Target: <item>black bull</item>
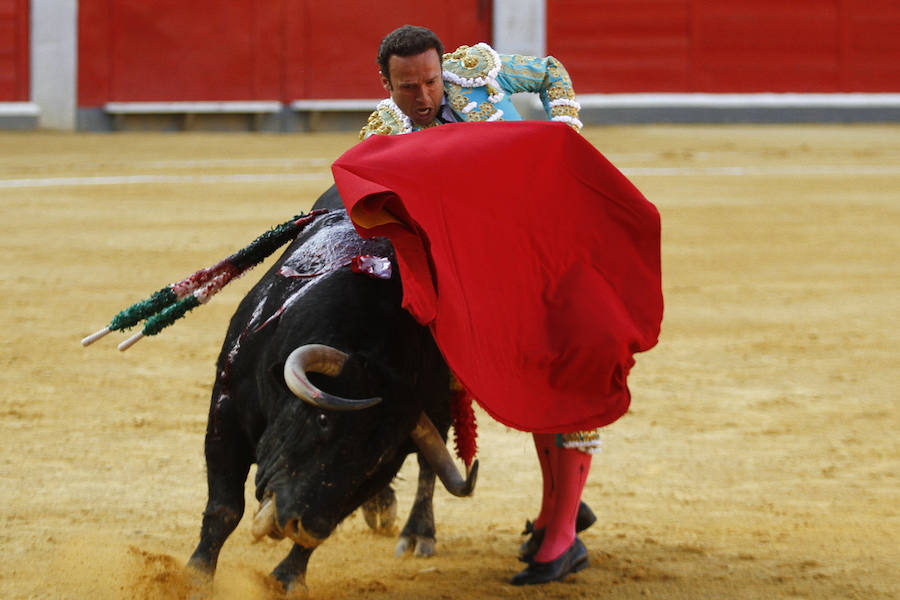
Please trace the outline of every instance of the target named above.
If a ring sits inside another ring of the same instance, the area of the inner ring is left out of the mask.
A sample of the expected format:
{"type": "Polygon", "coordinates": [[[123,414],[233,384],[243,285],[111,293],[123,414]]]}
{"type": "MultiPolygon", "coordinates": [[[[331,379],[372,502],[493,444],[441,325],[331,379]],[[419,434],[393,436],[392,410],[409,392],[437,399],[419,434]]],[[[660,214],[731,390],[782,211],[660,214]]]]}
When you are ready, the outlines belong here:
{"type": "Polygon", "coordinates": [[[254,535],[293,539],[291,552],[271,573],[287,589],[303,589],[309,556],[344,518],[364,503],[383,496],[408,453],[420,451],[419,491],[397,549],[422,542],[421,553],[430,554],[434,531],[431,501],[435,472],[454,495],[468,495],[474,484],[475,468],[466,481],[457,473],[443,443],[450,423],[449,371],[427,328],[420,326],[401,306],[402,291],[391,244],[383,239],[364,240],[356,234],[333,186],[317,202],[315,208],[332,208],[309,225],[245,297],[232,318],[218,361],[205,442],[209,499],[203,515],[200,541],[188,564],[202,573],[213,574],[221,548],[244,514],[244,486],[251,464],[257,463],[256,498],[262,503],[253,524],[254,535]],[[352,258],[365,255],[390,258],[394,274],[385,280],[352,271],[352,258]]]}

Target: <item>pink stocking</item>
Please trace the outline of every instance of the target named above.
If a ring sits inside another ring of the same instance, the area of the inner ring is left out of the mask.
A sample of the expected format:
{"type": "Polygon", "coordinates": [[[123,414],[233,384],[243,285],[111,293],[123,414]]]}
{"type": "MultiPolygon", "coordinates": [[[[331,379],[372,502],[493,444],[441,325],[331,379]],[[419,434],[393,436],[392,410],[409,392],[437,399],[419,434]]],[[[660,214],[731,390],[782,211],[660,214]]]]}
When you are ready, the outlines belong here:
{"type": "Polygon", "coordinates": [[[533,433],[534,442],[541,468],[543,485],[542,500],[540,512],[534,523],[534,529],[543,529],[551,517],[553,511],[555,492],[554,471],[556,470],[557,456],[559,449],[556,445],[556,434],[545,434],[533,433]]]}
{"type": "Polygon", "coordinates": [[[583,489],[589,472],[592,455],[574,449],[557,448],[557,461],[555,469],[555,497],[550,517],[546,524],[546,531],[542,544],[534,559],[539,562],[548,562],[557,558],[573,543],[575,536],[575,523],[583,489]]]}

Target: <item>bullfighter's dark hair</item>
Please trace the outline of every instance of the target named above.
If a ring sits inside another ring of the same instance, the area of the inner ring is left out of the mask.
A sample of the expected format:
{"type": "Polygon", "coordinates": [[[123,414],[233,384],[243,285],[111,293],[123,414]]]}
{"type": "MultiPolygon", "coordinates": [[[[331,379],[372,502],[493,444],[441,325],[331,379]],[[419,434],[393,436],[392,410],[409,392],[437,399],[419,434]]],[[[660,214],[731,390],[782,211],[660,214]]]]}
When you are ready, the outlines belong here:
{"type": "Polygon", "coordinates": [[[431,30],[421,26],[403,25],[390,33],[382,40],[378,51],[377,62],[381,72],[388,80],[390,79],[389,68],[389,58],[393,55],[404,57],[416,55],[433,48],[437,51],[439,59],[443,56],[444,50],[442,42],[431,30]]]}

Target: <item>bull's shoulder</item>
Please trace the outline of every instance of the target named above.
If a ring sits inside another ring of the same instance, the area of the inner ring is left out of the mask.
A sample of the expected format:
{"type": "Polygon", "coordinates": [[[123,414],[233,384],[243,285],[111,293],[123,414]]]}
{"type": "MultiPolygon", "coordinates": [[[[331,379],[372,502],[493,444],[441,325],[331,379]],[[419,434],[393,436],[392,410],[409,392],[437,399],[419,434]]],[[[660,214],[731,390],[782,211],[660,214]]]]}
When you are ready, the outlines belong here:
{"type": "MultiPolygon", "coordinates": [[[[354,257],[366,255],[378,256],[393,260],[394,252],[390,242],[384,238],[362,238],[356,231],[340,201],[339,195],[335,189],[333,195],[326,200],[337,198],[340,208],[331,209],[315,218],[296,238],[242,300],[235,317],[239,321],[246,321],[244,325],[234,323],[235,328],[245,328],[246,324],[278,311],[290,298],[301,292],[301,288],[318,285],[338,270],[349,269],[354,257]]],[[[322,196],[329,195],[331,189],[322,196]]]]}

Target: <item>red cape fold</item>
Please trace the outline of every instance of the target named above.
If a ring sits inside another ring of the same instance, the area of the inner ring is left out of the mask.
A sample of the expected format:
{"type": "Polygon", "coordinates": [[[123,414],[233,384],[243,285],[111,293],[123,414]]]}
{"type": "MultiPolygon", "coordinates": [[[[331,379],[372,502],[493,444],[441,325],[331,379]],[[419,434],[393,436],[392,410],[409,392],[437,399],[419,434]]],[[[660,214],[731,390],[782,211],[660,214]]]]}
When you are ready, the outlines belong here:
{"type": "Polygon", "coordinates": [[[634,363],[633,354],[656,345],[663,313],[660,265],[660,221],[657,209],[584,138],[560,122],[514,122],[450,124],[405,135],[370,137],[342,155],[331,167],[338,189],[360,235],[389,237],[396,251],[404,292],[403,305],[422,325],[428,325],[451,370],[488,413],[509,427],[532,432],[567,432],[605,426],[625,414],[631,401],[626,379],[634,363]]]}

